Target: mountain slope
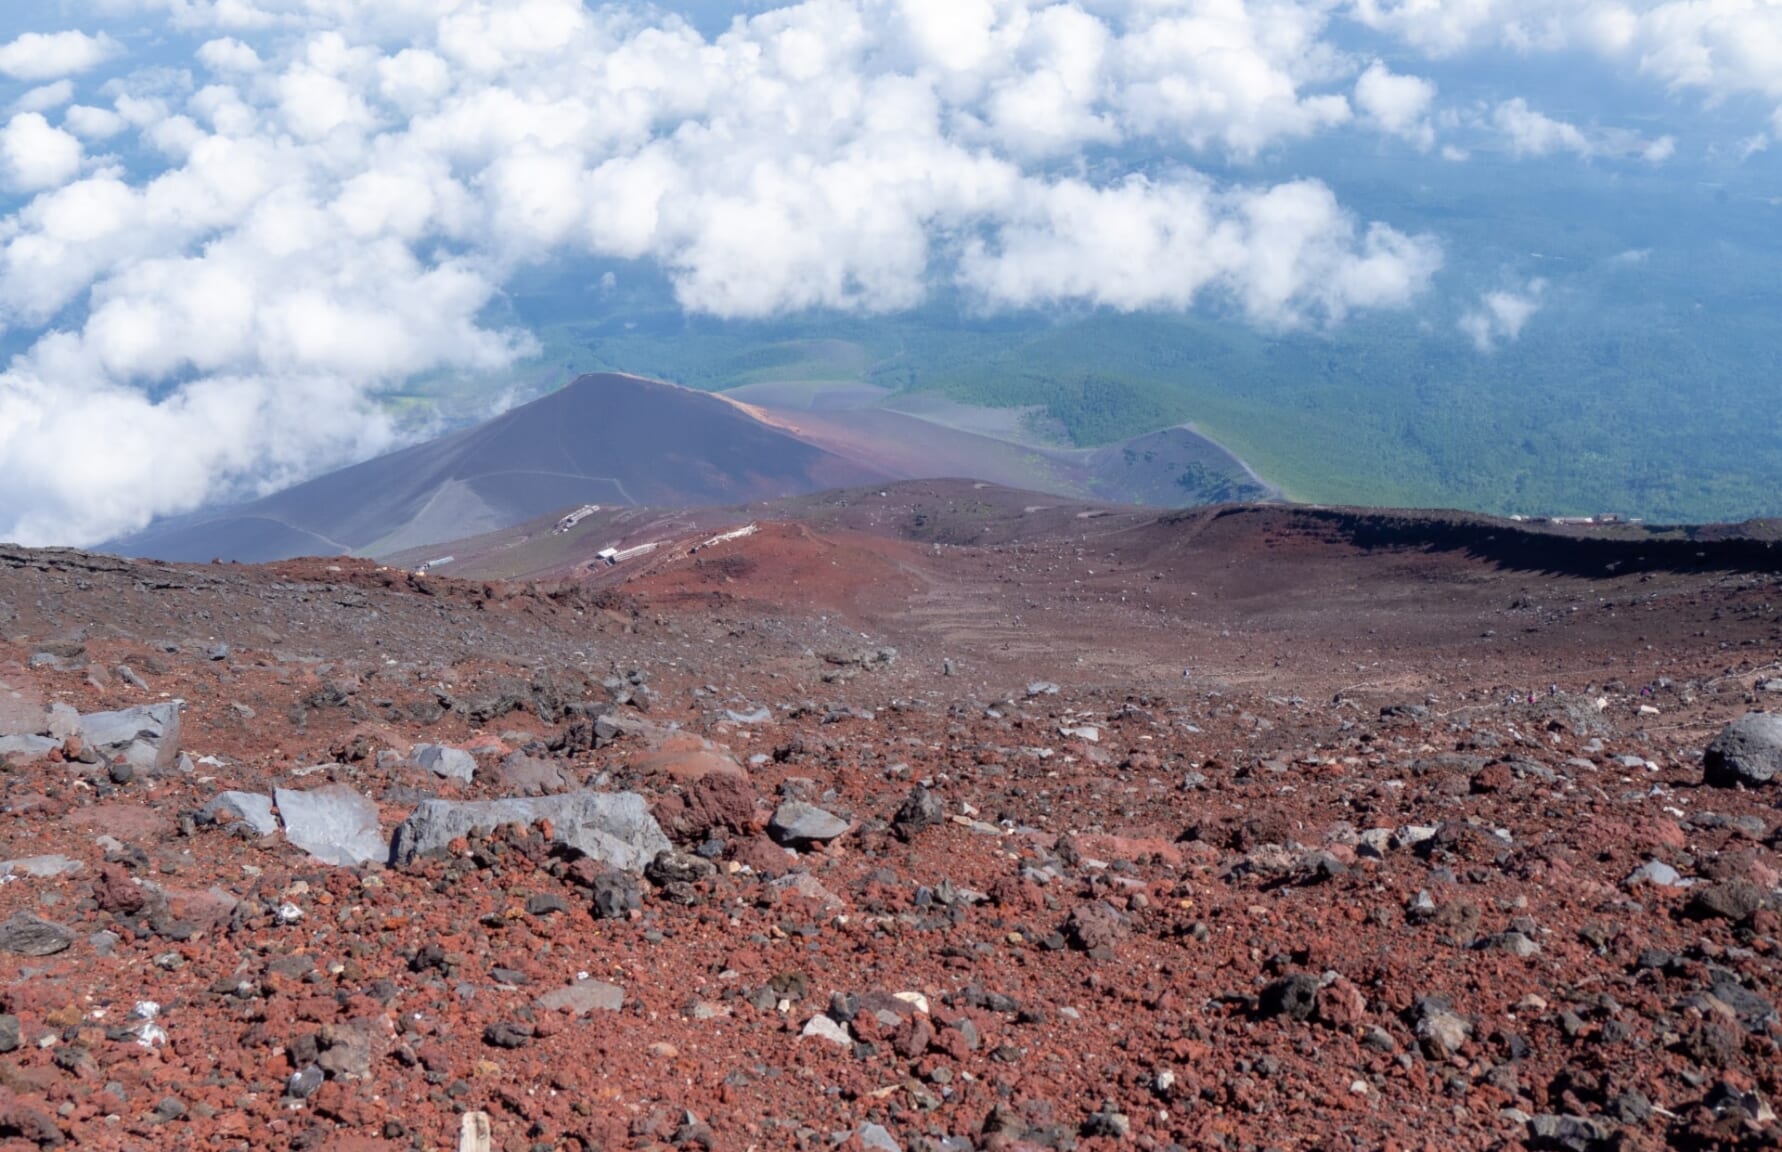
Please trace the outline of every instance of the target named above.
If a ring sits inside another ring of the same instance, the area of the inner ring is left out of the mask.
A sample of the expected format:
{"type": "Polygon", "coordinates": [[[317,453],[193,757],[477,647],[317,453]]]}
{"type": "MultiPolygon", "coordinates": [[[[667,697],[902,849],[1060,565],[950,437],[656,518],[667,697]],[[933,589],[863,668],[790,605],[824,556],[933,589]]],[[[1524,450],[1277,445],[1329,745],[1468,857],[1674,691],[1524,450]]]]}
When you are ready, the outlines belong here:
{"type": "Polygon", "coordinates": [[[256,562],[301,555],[361,554],[380,555],[487,532],[582,503],[676,506],[740,503],[880,480],[883,472],[824,450],[716,396],[624,374],[583,375],[563,389],[475,427],[323,476],[252,503],[169,519],[106,546],[112,552],[170,560],[226,559],[256,562]]]}

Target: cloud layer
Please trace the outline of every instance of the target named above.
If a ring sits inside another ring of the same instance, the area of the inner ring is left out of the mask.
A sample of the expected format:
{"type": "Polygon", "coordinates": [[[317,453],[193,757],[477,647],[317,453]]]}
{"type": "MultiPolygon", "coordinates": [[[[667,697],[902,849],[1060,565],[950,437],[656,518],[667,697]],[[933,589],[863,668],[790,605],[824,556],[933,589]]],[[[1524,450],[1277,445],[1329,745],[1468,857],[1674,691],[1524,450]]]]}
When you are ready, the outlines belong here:
{"type": "MultiPolygon", "coordinates": [[[[421,372],[496,372],[535,350],[530,335],[490,325],[486,310],[516,268],[566,252],[651,262],[666,272],[684,309],[729,318],[817,308],[869,313],[914,307],[943,279],[985,310],[1071,304],[1130,310],[1212,307],[1268,330],[1337,324],[1360,310],[1407,308],[1426,292],[1444,258],[1438,238],[1353,214],[1317,179],[1214,181],[1195,166],[1245,164],[1268,150],[1333,130],[1374,134],[1390,146],[1430,150],[1443,134],[1439,88],[1404,65],[1338,50],[1333,30],[1360,26],[1414,54],[1577,48],[1615,58],[1669,86],[1708,94],[1782,91],[1749,47],[1758,7],[1716,0],[1642,5],[1400,0],[814,0],[738,20],[716,37],[655,9],[564,0],[91,0],[91,12],[190,46],[177,67],[131,68],[128,29],[31,34],[0,46],[0,72],[32,85],[0,123],[0,180],[17,205],[0,223],[0,325],[27,348],[0,377],[0,538],[85,544],[221,498],[255,494],[390,445],[378,395],[421,372]]],[[[1665,158],[1673,144],[1574,128],[1513,100],[1475,118],[1524,152],[1665,158]]],[[[1523,320],[1486,298],[1464,329],[1483,348],[1513,337],[1523,320]]]]}
{"type": "MultiPolygon", "coordinates": [[[[1355,218],[1317,181],[1221,187],[1190,169],[1089,179],[1075,172],[1087,151],[1146,139],[1169,151],[1236,157],[1350,121],[1349,64],[1321,42],[1327,16],[1316,6],[1222,2],[1130,6],[1101,15],[1072,5],[976,0],[823,0],[765,13],[709,40],[677,18],[565,0],[120,1],[199,37],[184,74],[124,75],[65,109],[18,110],[0,132],[5,182],[31,198],[7,221],[0,265],[0,323],[41,334],[0,380],[0,533],[33,542],[93,540],[220,497],[265,489],[385,445],[392,434],[374,402],[380,390],[427,370],[497,370],[533,349],[527,334],[490,329],[479,317],[515,267],[565,251],[654,262],[666,270],[685,309],[732,318],[814,308],[877,312],[918,305],[937,277],[952,276],[986,309],[1076,302],[1122,309],[1187,308],[1206,296],[1265,327],[1334,323],[1355,310],[1407,305],[1441,263],[1435,241],[1355,218]],[[128,139],[160,160],[149,172],[125,168],[103,152],[128,139]]],[[[33,79],[79,71],[116,50],[111,39],[67,33],[48,62],[41,40],[17,40],[0,54],[33,79]]]]}

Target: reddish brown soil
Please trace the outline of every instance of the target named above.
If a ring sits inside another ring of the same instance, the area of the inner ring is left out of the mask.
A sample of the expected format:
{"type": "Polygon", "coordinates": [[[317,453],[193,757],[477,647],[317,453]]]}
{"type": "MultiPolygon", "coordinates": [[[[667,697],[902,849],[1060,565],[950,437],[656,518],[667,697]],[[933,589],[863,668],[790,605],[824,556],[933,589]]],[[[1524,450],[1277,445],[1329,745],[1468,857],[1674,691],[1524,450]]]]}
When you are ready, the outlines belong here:
{"type": "Polygon", "coordinates": [[[1312,512],[1081,515],[1082,506],[987,514],[967,485],[807,503],[740,541],[605,571],[592,584],[511,585],[419,577],[354,561],[179,568],[52,553],[0,552],[0,680],[85,711],[181,697],[193,774],[115,784],[102,763],[17,764],[0,775],[0,860],[63,853],[83,865],[75,875],[0,881],[0,919],[28,911],[74,930],[72,948],[44,958],[0,954],[0,1011],[18,1018],[22,1046],[0,1056],[0,1147],[453,1149],[463,1111],[488,1112],[497,1149],[863,1147],[862,1124],[881,1124],[902,1148],[1481,1148],[1541,1146],[1527,1116],[1585,1116],[1553,1148],[1769,1147],[1779,1138],[1778,789],[1702,788],[1700,749],[1721,725],[1763,702],[1779,651],[1777,575],[1730,553],[1605,567],[1591,542],[1502,554],[1503,540],[1368,527],[1312,512]],[[596,920],[580,869],[519,828],[401,868],[323,866],[275,835],[255,840],[185,819],[219,791],[346,784],[377,800],[388,831],[425,795],[492,798],[502,756],[523,747],[577,783],[641,790],[670,828],[714,811],[759,830],[783,795],[807,798],[852,823],[830,846],[791,855],[756,832],[727,831],[718,874],[682,891],[647,883],[634,919],[596,920]],[[472,749],[479,780],[458,786],[377,756],[424,740],[472,749]],[[624,988],[625,1008],[577,1020],[533,1005],[583,972],[624,988]],[[573,704],[622,716],[629,731],[605,747],[565,747],[573,704]],[[1765,905],[1736,921],[1694,914],[1696,892],[1749,884],[1765,905]],[[945,822],[897,835],[891,822],[918,780],[943,803],[945,822]],[[808,1021],[853,995],[852,1047],[800,1036],[808,1021]],[[167,1043],[149,1048],[117,1030],[139,1000],[157,1001],[167,1043]],[[744,763],[755,810],[695,791],[744,763]],[[1694,889],[1625,886],[1648,859],[1670,864],[1694,889]],[[333,1052],[319,1092],[287,1099],[292,1073],[333,1052]],[[1422,845],[1369,850],[1368,832],[1436,827],[1422,845]],[[926,1015],[889,996],[922,994],[926,1015]]]}

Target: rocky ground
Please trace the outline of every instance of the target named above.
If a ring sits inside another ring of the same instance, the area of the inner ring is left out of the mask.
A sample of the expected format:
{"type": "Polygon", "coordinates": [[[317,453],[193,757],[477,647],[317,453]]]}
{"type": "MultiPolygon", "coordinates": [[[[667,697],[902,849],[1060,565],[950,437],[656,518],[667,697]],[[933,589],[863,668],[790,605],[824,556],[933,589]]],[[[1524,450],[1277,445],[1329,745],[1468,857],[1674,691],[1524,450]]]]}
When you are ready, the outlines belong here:
{"type": "Polygon", "coordinates": [[[1313,533],[1213,542],[1177,557],[1154,535],[1104,562],[1079,534],[960,545],[782,525],[714,555],[583,585],[467,584],[349,562],[179,567],[0,549],[0,1148],[397,1150],[645,1148],[1752,1148],[1775,1147],[1782,1091],[1777,732],[1739,717],[1782,701],[1772,573],[1744,570],[1572,576],[1403,546],[1363,549],[1313,533]]]}

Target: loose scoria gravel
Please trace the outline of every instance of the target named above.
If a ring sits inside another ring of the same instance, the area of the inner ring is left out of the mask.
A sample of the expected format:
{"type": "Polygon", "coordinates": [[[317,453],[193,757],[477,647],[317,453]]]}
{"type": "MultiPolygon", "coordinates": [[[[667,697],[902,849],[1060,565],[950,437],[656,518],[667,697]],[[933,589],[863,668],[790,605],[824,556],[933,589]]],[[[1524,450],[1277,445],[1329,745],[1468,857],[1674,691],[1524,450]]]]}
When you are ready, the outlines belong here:
{"type": "Polygon", "coordinates": [[[1240,589],[1163,551],[1108,561],[1074,518],[1053,539],[968,545],[769,532],[608,591],[425,580],[357,561],[189,568],[0,550],[0,720],[21,736],[0,784],[0,1148],[402,1150],[780,1149],[1769,1148],[1781,1141],[1777,785],[1749,767],[1704,787],[1703,751],[1728,722],[1775,705],[1776,586],[1769,576],[1509,574],[1456,553],[1362,552],[1317,535],[1276,534],[1240,589]],[[643,797],[623,842],[603,840],[584,801],[496,807],[400,865],[388,863],[392,833],[421,806],[583,792],[643,797]],[[182,699],[175,765],[145,745],[132,775],[67,729],[72,717],[182,699]],[[1395,614],[1299,615],[1289,638],[1267,612],[1310,603],[1260,575],[1335,564],[1318,587],[1403,597],[1395,614]],[[893,555],[930,583],[852,583],[822,549],[846,547],[857,566],[893,555]],[[1162,628],[1151,604],[1198,589],[1201,614],[1162,628]]]}

